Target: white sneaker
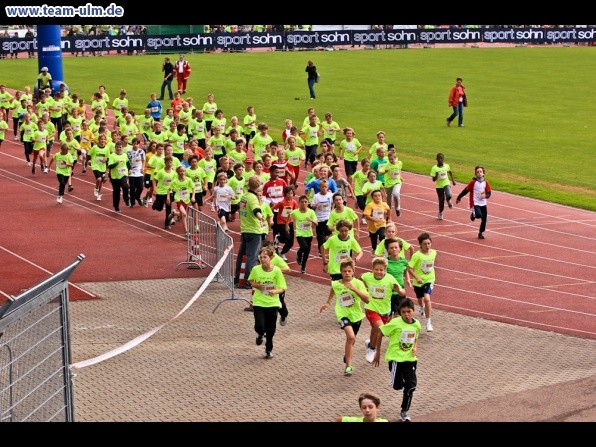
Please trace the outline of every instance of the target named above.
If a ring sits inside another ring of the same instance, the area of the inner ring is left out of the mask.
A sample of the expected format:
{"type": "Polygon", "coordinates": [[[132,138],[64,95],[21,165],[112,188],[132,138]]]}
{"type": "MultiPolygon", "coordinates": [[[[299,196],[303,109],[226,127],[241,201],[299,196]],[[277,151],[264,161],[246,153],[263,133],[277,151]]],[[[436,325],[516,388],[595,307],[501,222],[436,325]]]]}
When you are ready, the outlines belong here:
{"type": "Polygon", "coordinates": [[[443,214],[444,213],[440,212],[438,214],[438,220],[443,220],[443,214]]]}
{"type": "Polygon", "coordinates": [[[28,168],[29,167],[33,164],[29,161],[27,163],[28,168]]]}
{"type": "Polygon", "coordinates": [[[62,196],[58,196],[57,198],[57,202],[58,204],[62,204],[63,198],[62,196]]]}
{"type": "Polygon", "coordinates": [[[367,225],[367,221],[366,218],[362,218],[362,219],[361,223],[364,225],[367,225]]]}
{"type": "Polygon", "coordinates": [[[101,196],[101,194],[97,194],[96,199],[97,201],[101,201],[102,194],[101,196]]]}
{"type": "Polygon", "coordinates": [[[284,261],[287,261],[287,256],[284,254],[282,254],[281,257],[284,261]]]}
{"type": "Polygon", "coordinates": [[[365,342],[365,347],[368,351],[370,348],[369,343],[370,345],[370,339],[366,339],[365,342]]]}
{"type": "Polygon", "coordinates": [[[365,358],[368,363],[372,363],[374,360],[376,354],[376,350],[370,349],[368,349],[366,353],[365,358]]]}
{"type": "Polygon", "coordinates": [[[411,418],[407,412],[402,410],[400,413],[400,418],[402,422],[410,422],[411,420],[411,418]]]}
{"type": "Polygon", "coordinates": [[[98,190],[96,189],[94,189],[94,196],[97,197],[98,195],[98,190]]]}
{"type": "Polygon", "coordinates": [[[43,171],[44,173],[48,173],[49,172],[49,168],[45,167],[43,171]]]}
{"type": "Polygon", "coordinates": [[[147,202],[148,204],[152,204],[153,202],[153,201],[152,197],[148,197],[150,198],[147,198],[147,202]]]}
{"type": "Polygon", "coordinates": [[[426,324],[426,330],[427,332],[431,332],[433,331],[433,327],[430,321],[427,321],[426,324]]]}

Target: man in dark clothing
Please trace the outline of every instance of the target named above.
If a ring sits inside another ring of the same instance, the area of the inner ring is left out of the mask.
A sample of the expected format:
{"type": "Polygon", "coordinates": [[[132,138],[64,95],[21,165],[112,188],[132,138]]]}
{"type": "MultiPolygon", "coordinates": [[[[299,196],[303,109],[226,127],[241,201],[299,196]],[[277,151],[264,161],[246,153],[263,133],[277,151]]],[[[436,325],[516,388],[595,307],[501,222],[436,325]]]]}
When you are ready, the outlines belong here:
{"type": "Polygon", "coordinates": [[[169,57],[165,57],[162,66],[162,70],[164,73],[164,78],[161,87],[161,92],[159,100],[164,100],[164,96],[165,88],[167,85],[170,100],[174,100],[174,97],[171,84],[173,80],[174,74],[174,67],[171,62],[169,57]]]}

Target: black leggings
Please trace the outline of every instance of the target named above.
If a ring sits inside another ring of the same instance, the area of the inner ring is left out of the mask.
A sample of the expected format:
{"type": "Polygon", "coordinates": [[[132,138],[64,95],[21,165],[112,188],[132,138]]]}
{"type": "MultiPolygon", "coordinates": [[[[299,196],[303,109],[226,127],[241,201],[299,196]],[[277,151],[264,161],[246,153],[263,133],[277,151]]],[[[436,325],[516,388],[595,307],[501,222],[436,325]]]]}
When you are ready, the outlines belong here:
{"type": "Polygon", "coordinates": [[[281,250],[281,254],[285,254],[289,252],[292,247],[294,243],[294,225],[292,221],[288,225],[289,231],[286,231],[286,224],[274,224],[273,233],[279,235],[279,242],[284,244],[281,250]]]}
{"type": "Polygon", "coordinates": [[[322,221],[318,222],[316,229],[316,234],[318,246],[318,250],[320,254],[321,252],[322,247],[326,240],[327,236],[329,236],[333,233],[329,229],[327,225],[328,220],[324,220],[326,221],[322,221]]]}
{"type": "Polygon", "coordinates": [[[449,202],[451,200],[452,196],[451,189],[449,185],[447,185],[441,188],[436,188],[437,196],[438,196],[439,208],[439,212],[443,212],[445,204],[445,201],[449,202]]]}
{"type": "Polygon", "coordinates": [[[475,217],[481,219],[481,223],[479,228],[479,232],[482,233],[485,231],[486,227],[488,214],[486,205],[482,206],[475,205],[474,208],[475,217]]]}
{"type": "Polygon", "coordinates": [[[385,227],[384,227],[377,229],[377,232],[373,233],[369,232],[369,236],[371,241],[372,249],[373,253],[376,249],[379,242],[385,239],[385,227]]]}
{"type": "Polygon", "coordinates": [[[302,259],[301,265],[301,269],[305,269],[311,249],[312,240],[312,236],[306,237],[297,236],[296,239],[300,247],[297,253],[298,257],[302,259]]]}
{"type": "Polygon", "coordinates": [[[65,191],[65,188],[68,182],[68,180],[70,176],[66,176],[62,174],[57,174],[57,176],[59,184],[58,194],[59,196],[63,196],[65,191]]]}
{"type": "Polygon", "coordinates": [[[276,327],[278,311],[278,307],[269,307],[253,306],[254,314],[254,328],[258,335],[266,337],[265,347],[267,351],[272,351],[273,347],[273,338],[276,331],[276,327]]]}

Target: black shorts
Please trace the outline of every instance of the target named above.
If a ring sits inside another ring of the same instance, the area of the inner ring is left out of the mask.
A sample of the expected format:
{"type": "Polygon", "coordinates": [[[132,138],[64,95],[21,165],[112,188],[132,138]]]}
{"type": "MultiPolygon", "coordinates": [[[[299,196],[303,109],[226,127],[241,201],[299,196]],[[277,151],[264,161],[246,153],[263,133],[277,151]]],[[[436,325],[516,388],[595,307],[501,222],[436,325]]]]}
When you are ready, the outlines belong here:
{"type": "Polygon", "coordinates": [[[194,197],[195,199],[195,203],[199,206],[203,206],[203,192],[196,192],[194,197]]]}
{"type": "Polygon", "coordinates": [[[402,296],[397,294],[393,294],[391,297],[391,311],[393,315],[399,315],[399,306],[400,306],[402,302],[406,300],[406,297],[402,297],[402,296]]]}
{"type": "Polygon", "coordinates": [[[423,298],[425,294],[432,295],[433,285],[432,283],[426,283],[421,286],[413,286],[413,288],[417,298],[419,299],[423,298]]]}
{"type": "Polygon", "coordinates": [[[346,317],[345,317],[338,321],[340,329],[344,330],[345,327],[350,326],[352,327],[355,335],[358,333],[361,325],[362,320],[361,320],[357,322],[352,322],[346,317]]]}
{"type": "Polygon", "coordinates": [[[144,187],[148,189],[152,187],[152,185],[151,174],[144,174],[144,187]]]}
{"type": "Polygon", "coordinates": [[[239,203],[237,204],[231,204],[231,214],[233,214],[239,211],[240,207],[239,203]]]}
{"type": "Polygon", "coordinates": [[[357,167],[358,163],[357,161],[348,161],[344,159],[344,166],[346,174],[346,175],[351,176],[357,171],[357,167]]]}
{"type": "Polygon", "coordinates": [[[230,221],[229,220],[229,218],[230,212],[226,211],[222,209],[218,209],[217,213],[219,218],[222,219],[220,218],[224,217],[226,222],[230,221]]]}
{"type": "Polygon", "coordinates": [[[105,178],[106,173],[97,170],[93,170],[93,172],[95,179],[104,178],[105,178]]]}

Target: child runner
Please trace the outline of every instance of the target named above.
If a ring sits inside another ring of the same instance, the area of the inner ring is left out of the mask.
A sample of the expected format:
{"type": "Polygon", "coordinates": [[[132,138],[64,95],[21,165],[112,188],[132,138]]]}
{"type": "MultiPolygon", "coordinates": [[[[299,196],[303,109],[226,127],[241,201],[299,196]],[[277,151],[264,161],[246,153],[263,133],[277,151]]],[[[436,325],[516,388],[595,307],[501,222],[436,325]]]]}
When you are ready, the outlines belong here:
{"type": "Polygon", "coordinates": [[[227,223],[230,219],[231,206],[231,202],[236,199],[236,195],[231,187],[227,184],[228,180],[227,176],[224,172],[220,172],[216,177],[217,184],[214,188],[212,196],[208,200],[214,201],[217,214],[223,230],[228,231],[227,223]]]}
{"type": "Polygon", "coordinates": [[[64,142],[61,146],[59,153],[55,153],[49,163],[48,167],[51,168],[52,164],[56,161],[56,172],[59,184],[57,202],[58,204],[62,204],[66,185],[70,176],[70,171],[73,165],[73,158],[69,151],[69,146],[64,142]]]}
{"type": "Polygon", "coordinates": [[[380,257],[375,257],[372,262],[372,271],[363,273],[361,279],[367,287],[370,301],[365,306],[365,315],[371,326],[369,339],[364,342],[367,349],[365,356],[367,362],[372,363],[375,357],[376,352],[377,338],[381,336],[379,328],[390,320],[391,316],[391,297],[395,291],[401,296],[405,296],[405,291],[399,284],[395,277],[387,273],[387,259],[380,257]]]}
{"type": "MultiPolygon", "coordinates": [[[[410,422],[411,418],[408,413],[417,383],[416,371],[417,367],[417,346],[421,327],[420,322],[414,319],[415,305],[410,299],[405,299],[399,308],[400,317],[394,318],[388,323],[380,327],[381,335],[389,337],[389,343],[384,360],[388,362],[393,390],[403,390],[403,394],[400,417],[403,422],[410,422]]],[[[373,362],[373,366],[379,366],[381,350],[382,337],[379,337],[375,358],[373,362]]]]}
{"type": "MultiPolygon", "coordinates": [[[[405,289],[404,274],[408,284],[411,288],[412,286],[411,275],[408,272],[408,261],[399,254],[403,250],[402,239],[390,237],[384,240],[387,247],[388,255],[388,259],[387,272],[395,278],[402,289],[405,289]]],[[[393,292],[391,299],[391,306],[392,316],[399,316],[399,306],[405,297],[393,292]]]]}
{"type": "Polygon", "coordinates": [[[187,239],[191,236],[188,229],[187,214],[188,205],[192,202],[194,206],[195,198],[195,185],[192,179],[185,175],[186,168],[183,166],[179,166],[176,170],[177,175],[172,182],[170,187],[170,191],[174,192],[174,199],[177,204],[177,211],[172,211],[172,217],[177,216],[182,220],[185,234],[187,239]]]}
{"type": "Polygon", "coordinates": [[[322,246],[322,253],[323,269],[326,269],[333,282],[342,278],[341,263],[347,259],[352,259],[354,263],[359,261],[363,253],[360,245],[356,239],[349,234],[353,224],[346,220],[339,220],[336,225],[337,234],[330,237],[327,240],[322,246]],[[357,254],[355,258],[351,257],[354,251],[357,254]]]}
{"type": "Polygon", "coordinates": [[[296,239],[299,245],[299,248],[297,252],[297,263],[300,265],[303,275],[306,271],[306,266],[311,249],[313,234],[313,227],[318,224],[315,212],[310,208],[308,206],[309,201],[306,195],[299,196],[299,208],[291,211],[289,217],[295,221],[296,239]]]}
{"type": "Polygon", "coordinates": [[[169,155],[164,158],[164,166],[162,169],[156,170],[153,180],[153,189],[155,192],[155,200],[152,206],[153,210],[160,212],[163,210],[165,204],[165,215],[164,228],[169,231],[174,221],[171,216],[172,210],[170,188],[173,181],[176,176],[176,173],[172,166],[174,157],[169,155]]]}
{"type": "Polygon", "coordinates": [[[470,192],[469,203],[469,207],[472,211],[470,217],[471,221],[473,221],[477,218],[481,218],[481,222],[478,235],[478,239],[485,239],[484,234],[486,227],[488,214],[487,209],[487,201],[491,196],[492,191],[489,183],[485,179],[485,170],[483,166],[475,166],[475,176],[466,186],[457,197],[456,202],[458,204],[464,196],[470,192]]]}
{"type": "Polygon", "coordinates": [[[98,137],[98,143],[91,148],[89,155],[91,162],[91,168],[94,174],[95,180],[95,184],[94,195],[97,201],[101,201],[101,190],[103,185],[107,180],[106,174],[107,172],[107,163],[110,151],[107,145],[107,137],[103,134],[98,137]]]}
{"type": "Polygon", "coordinates": [[[385,229],[389,216],[390,209],[386,202],[382,201],[382,191],[376,190],[372,192],[372,201],[366,205],[363,215],[368,221],[368,230],[372,248],[372,256],[375,256],[375,251],[377,248],[378,242],[385,239],[385,229]]]}
{"type": "MultiPolygon", "coordinates": [[[[269,247],[273,252],[273,256],[271,260],[271,264],[277,267],[281,270],[283,274],[290,273],[291,271],[285,259],[284,259],[275,252],[273,241],[267,239],[263,241],[261,248],[269,247]]],[[[281,326],[285,326],[287,323],[287,318],[289,313],[285,301],[285,291],[279,294],[281,306],[279,309],[280,320],[279,322],[281,326]]]]}
{"type": "Polygon", "coordinates": [[[377,247],[374,252],[375,256],[389,257],[387,243],[388,238],[394,238],[398,239],[401,245],[399,256],[402,258],[406,259],[405,253],[408,252],[408,256],[407,259],[411,259],[414,252],[414,250],[410,243],[401,238],[397,237],[397,225],[393,222],[388,222],[385,228],[385,238],[378,243],[377,247]]]}
{"type": "Polygon", "coordinates": [[[432,332],[433,328],[431,321],[431,295],[434,287],[435,277],[435,261],[437,254],[436,250],[431,249],[432,241],[430,235],[425,232],[418,236],[418,241],[420,245],[420,249],[414,253],[408,264],[408,271],[413,278],[413,288],[419,303],[421,316],[426,316],[426,328],[427,332],[432,332]]]}
{"type": "Polygon", "coordinates": [[[254,328],[257,333],[256,344],[258,346],[262,345],[264,336],[266,337],[265,348],[265,359],[272,359],[273,339],[276,329],[278,310],[281,306],[279,294],[286,292],[287,287],[285,278],[279,267],[272,265],[271,262],[274,254],[272,249],[268,247],[264,247],[259,250],[259,256],[260,264],[254,266],[251,270],[248,279],[253,289],[253,294],[252,299],[254,311],[254,328]]]}
{"type": "Polygon", "coordinates": [[[388,422],[388,420],[377,416],[380,405],[380,398],[374,394],[370,393],[361,393],[358,399],[359,408],[363,415],[358,417],[346,416],[340,416],[336,418],[336,422],[388,422]]]}
{"type": "Polygon", "coordinates": [[[365,316],[361,306],[361,300],[368,304],[369,298],[365,284],[360,280],[354,277],[355,266],[353,260],[348,258],[342,261],[340,265],[341,277],[342,278],[332,281],[331,286],[327,300],[320,308],[320,313],[327,309],[335,298],[335,314],[339,324],[340,329],[344,331],[346,338],[344,352],[344,376],[348,377],[353,374],[352,357],[357,334],[360,328],[361,323],[365,316]]]}
{"type": "Polygon", "coordinates": [[[449,208],[453,207],[451,202],[452,194],[450,185],[450,181],[454,187],[456,184],[449,164],[444,163],[444,154],[438,153],[436,156],[437,163],[431,169],[430,175],[435,183],[435,187],[438,198],[439,213],[438,214],[438,220],[443,220],[443,213],[445,202],[446,201],[449,208]]]}

